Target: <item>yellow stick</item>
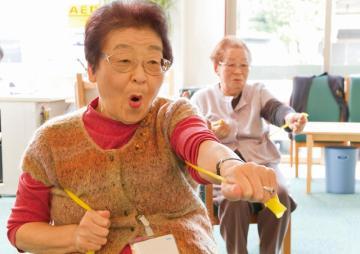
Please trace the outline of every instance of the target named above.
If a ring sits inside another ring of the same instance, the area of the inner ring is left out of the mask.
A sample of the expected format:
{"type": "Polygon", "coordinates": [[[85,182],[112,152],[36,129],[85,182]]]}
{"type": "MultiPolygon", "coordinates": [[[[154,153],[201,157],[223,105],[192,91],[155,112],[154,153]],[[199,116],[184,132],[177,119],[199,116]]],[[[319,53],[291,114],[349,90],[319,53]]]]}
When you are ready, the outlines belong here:
{"type": "MultiPolygon", "coordinates": [[[[278,219],[282,217],[284,213],[287,209],[279,200],[278,195],[275,193],[271,199],[264,203],[264,204],[278,219]]],[[[204,169],[195,165],[187,161],[185,161],[186,164],[194,169],[198,171],[214,178],[222,182],[226,181],[225,180],[224,178],[215,174],[210,171],[204,169]]],[[[266,189],[265,185],[263,188],[266,189]]]]}
{"type": "Polygon", "coordinates": [[[77,204],[81,207],[88,211],[91,210],[92,210],[91,207],[82,200],[72,192],[70,190],[64,189],[64,190],[71,199],[77,204]]]}
{"type": "MultiPolygon", "coordinates": [[[[277,130],[269,135],[269,136],[273,136],[273,135],[278,133],[282,130],[290,126],[289,125],[288,123],[285,124],[280,127],[281,128],[277,130]]],[[[302,112],[301,114],[306,116],[307,118],[308,116],[308,114],[306,112],[302,112]]]]}
{"type": "MultiPolygon", "coordinates": [[[[88,211],[91,210],[93,209],[86,203],[77,196],[74,193],[67,189],[64,189],[65,193],[77,204],[84,209],[88,211]]],[[[86,254],[95,254],[95,251],[87,251],[86,254]]]]}
{"type": "Polygon", "coordinates": [[[220,181],[220,182],[224,182],[225,180],[222,176],[216,175],[216,174],[195,165],[194,165],[191,163],[187,161],[185,161],[186,164],[196,170],[213,178],[220,181]]]}

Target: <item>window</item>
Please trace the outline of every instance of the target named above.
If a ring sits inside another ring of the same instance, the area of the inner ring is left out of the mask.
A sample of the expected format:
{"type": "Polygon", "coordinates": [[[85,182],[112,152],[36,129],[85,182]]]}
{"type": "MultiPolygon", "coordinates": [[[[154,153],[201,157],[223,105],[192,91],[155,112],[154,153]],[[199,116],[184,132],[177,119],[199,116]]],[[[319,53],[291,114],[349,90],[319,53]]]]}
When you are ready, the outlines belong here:
{"type": "Polygon", "coordinates": [[[283,101],[287,101],[291,92],[291,79],[297,75],[316,75],[327,71],[333,74],[344,75],[359,73],[360,67],[360,29],[358,25],[360,18],[360,1],[350,0],[275,0],[271,1],[263,0],[237,0],[235,5],[236,13],[236,35],[245,41],[253,54],[253,60],[250,79],[264,82],[283,101]]]}
{"type": "Polygon", "coordinates": [[[346,74],[359,72],[360,68],[360,29],[359,25],[360,15],[360,1],[342,0],[337,0],[334,9],[334,14],[332,27],[331,48],[331,64],[333,72],[341,73],[346,75],[346,74]]]}
{"type": "Polygon", "coordinates": [[[324,1],[320,0],[306,0],[302,1],[298,0],[276,0],[272,1],[262,0],[243,0],[237,1],[236,26],[236,35],[246,42],[252,54],[253,60],[249,79],[263,82],[269,89],[281,101],[288,102],[292,88],[292,77],[296,75],[306,75],[319,74],[322,70],[323,35],[324,33],[324,1]]]}
{"type": "Polygon", "coordinates": [[[242,0],[237,2],[237,7],[236,34],[247,43],[253,55],[253,60],[251,78],[259,79],[291,79],[292,76],[301,74],[306,75],[321,72],[323,46],[324,20],[324,1],[318,0],[307,0],[303,1],[281,0],[270,1],[262,0],[242,0]]]}
{"type": "Polygon", "coordinates": [[[360,2],[352,0],[276,0],[272,1],[260,0],[237,0],[236,5],[236,35],[245,40],[253,54],[253,67],[251,78],[258,79],[290,79],[295,75],[308,75],[319,74],[324,70],[337,74],[346,75],[358,72],[360,65],[360,30],[358,23],[360,16],[360,2]],[[326,29],[331,29],[329,38],[325,37],[326,29]],[[328,60],[323,53],[327,51],[331,52],[328,60]],[[327,41],[331,39],[331,44],[327,41]]]}

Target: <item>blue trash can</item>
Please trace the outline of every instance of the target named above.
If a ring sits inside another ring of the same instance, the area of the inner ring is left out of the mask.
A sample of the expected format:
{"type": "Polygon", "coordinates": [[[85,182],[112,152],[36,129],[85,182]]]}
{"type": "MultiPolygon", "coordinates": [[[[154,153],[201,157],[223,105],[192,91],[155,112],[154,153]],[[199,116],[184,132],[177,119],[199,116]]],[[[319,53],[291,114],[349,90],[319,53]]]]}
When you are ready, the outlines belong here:
{"type": "Polygon", "coordinates": [[[325,156],[326,178],[326,191],[330,193],[347,194],[351,194],[355,192],[355,171],[357,156],[357,149],[354,147],[325,147],[325,156]]]}

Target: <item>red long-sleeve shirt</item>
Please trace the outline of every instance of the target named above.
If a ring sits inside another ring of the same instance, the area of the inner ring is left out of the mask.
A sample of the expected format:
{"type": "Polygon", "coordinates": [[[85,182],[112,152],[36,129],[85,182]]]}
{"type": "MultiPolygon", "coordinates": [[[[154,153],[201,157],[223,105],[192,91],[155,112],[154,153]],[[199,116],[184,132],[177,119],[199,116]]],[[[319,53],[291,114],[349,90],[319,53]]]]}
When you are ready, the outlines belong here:
{"type": "MultiPolygon", "coordinates": [[[[16,240],[15,238],[16,232],[23,224],[31,222],[50,222],[50,187],[45,186],[42,182],[33,179],[29,173],[22,173],[19,179],[18,189],[15,203],[8,221],[8,237],[11,243],[16,247],[16,240]]],[[[139,125],[135,124],[127,125],[117,121],[103,117],[95,109],[98,104],[98,99],[94,99],[88,107],[83,116],[84,125],[87,131],[94,141],[103,149],[112,149],[119,148],[126,144],[131,138],[139,125]]],[[[195,116],[191,116],[178,123],[171,136],[171,145],[177,155],[193,164],[197,163],[198,150],[201,143],[206,140],[217,140],[213,133],[207,129],[207,124],[199,117],[195,116]]],[[[205,185],[207,181],[201,178],[196,170],[189,168],[189,171],[194,180],[205,185]]],[[[128,244],[120,253],[123,254],[131,254],[131,250],[128,244]]]]}

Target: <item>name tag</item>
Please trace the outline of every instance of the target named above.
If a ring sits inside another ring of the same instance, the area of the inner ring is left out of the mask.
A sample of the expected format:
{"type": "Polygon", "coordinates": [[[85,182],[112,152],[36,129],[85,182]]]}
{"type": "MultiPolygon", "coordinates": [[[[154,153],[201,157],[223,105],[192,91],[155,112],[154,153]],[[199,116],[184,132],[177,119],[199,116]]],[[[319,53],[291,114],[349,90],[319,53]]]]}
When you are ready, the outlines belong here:
{"type": "Polygon", "coordinates": [[[158,237],[149,239],[142,241],[130,244],[132,251],[133,254],[179,254],[179,253],[174,236],[171,234],[170,234],[158,237]]]}

